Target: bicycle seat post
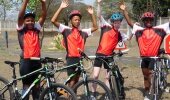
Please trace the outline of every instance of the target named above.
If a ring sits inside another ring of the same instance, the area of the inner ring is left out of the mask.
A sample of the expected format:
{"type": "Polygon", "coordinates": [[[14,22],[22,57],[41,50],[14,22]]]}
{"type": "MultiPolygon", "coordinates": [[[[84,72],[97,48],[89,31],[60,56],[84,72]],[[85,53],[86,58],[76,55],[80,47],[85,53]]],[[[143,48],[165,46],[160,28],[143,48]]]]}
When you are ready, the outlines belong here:
{"type": "Polygon", "coordinates": [[[13,75],[12,76],[13,79],[16,79],[16,76],[15,67],[12,63],[11,67],[12,66],[13,75]]]}

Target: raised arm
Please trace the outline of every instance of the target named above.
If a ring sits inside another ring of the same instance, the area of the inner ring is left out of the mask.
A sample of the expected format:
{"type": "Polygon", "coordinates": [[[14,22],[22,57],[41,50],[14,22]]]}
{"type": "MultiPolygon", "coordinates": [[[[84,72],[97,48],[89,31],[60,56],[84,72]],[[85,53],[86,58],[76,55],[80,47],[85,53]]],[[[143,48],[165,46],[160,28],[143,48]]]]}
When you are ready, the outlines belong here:
{"type": "Polygon", "coordinates": [[[126,9],[126,7],[123,3],[122,5],[121,3],[120,8],[122,10],[126,20],[130,27],[133,27],[134,24],[131,20],[126,9]]]}
{"type": "Polygon", "coordinates": [[[88,13],[91,15],[92,23],[93,26],[91,32],[93,32],[97,30],[98,29],[97,22],[95,17],[93,8],[90,6],[87,8],[88,13]]]}
{"type": "Polygon", "coordinates": [[[24,21],[24,16],[27,5],[29,1],[30,0],[23,0],[23,2],[20,10],[18,16],[18,22],[17,22],[19,27],[23,25],[24,21]]]}
{"type": "Polygon", "coordinates": [[[100,20],[101,16],[101,0],[97,0],[97,16],[100,20]]]}
{"type": "Polygon", "coordinates": [[[58,21],[58,17],[60,13],[62,10],[62,9],[66,8],[69,4],[68,5],[68,0],[62,0],[62,2],[60,6],[56,12],[55,13],[51,20],[52,24],[53,23],[58,29],[60,24],[58,21]]]}
{"type": "Polygon", "coordinates": [[[46,0],[40,0],[40,1],[42,5],[42,12],[38,22],[39,22],[42,27],[44,23],[47,15],[46,5],[45,1],[46,3],[46,0]]]}

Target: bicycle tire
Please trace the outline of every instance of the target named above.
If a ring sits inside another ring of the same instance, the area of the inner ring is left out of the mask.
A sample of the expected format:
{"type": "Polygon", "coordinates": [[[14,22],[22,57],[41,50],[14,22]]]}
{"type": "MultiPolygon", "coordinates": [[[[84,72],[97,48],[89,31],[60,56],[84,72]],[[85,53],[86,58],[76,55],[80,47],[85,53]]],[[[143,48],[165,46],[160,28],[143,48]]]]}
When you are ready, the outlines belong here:
{"type": "MultiPolygon", "coordinates": [[[[8,86],[5,89],[3,89],[3,91],[2,90],[0,91],[0,100],[13,100],[14,97],[14,94],[13,94],[14,92],[13,92],[13,89],[12,86],[8,86]],[[3,93],[2,93],[3,92],[3,93]]],[[[1,76],[0,76],[0,89],[3,88],[4,86],[7,85],[9,82],[8,80],[1,76]]]]}
{"type": "Polygon", "coordinates": [[[160,93],[156,93],[159,91],[158,86],[158,81],[154,73],[153,76],[151,78],[151,86],[150,90],[151,88],[150,92],[150,96],[151,94],[150,99],[153,100],[158,100],[159,96],[157,95],[160,93]],[[158,90],[158,91],[157,92],[157,90],[158,90]]]}
{"type": "Polygon", "coordinates": [[[119,97],[120,93],[118,89],[116,80],[115,76],[110,76],[110,83],[111,81],[110,87],[113,93],[112,94],[114,93],[115,99],[118,100],[119,100],[119,97]]]}
{"type": "Polygon", "coordinates": [[[41,94],[39,100],[50,100],[49,95],[48,93],[51,92],[52,94],[52,100],[69,100],[67,99],[71,100],[69,99],[73,100],[77,100],[77,99],[76,95],[72,89],[65,85],[58,83],[53,83],[51,87],[47,88],[44,89],[41,94]]]}
{"type": "MultiPolygon", "coordinates": [[[[105,85],[102,81],[93,79],[91,78],[87,79],[87,82],[83,82],[85,81],[83,80],[79,81],[78,83],[74,85],[73,89],[77,96],[78,100],[92,100],[92,97],[91,99],[92,94],[91,94],[88,96],[87,96],[83,93],[82,92],[83,90],[81,88],[82,85],[83,87],[82,88],[84,88],[84,85],[86,83],[88,84],[88,88],[90,89],[89,86],[92,86],[92,84],[93,83],[97,84],[98,88],[99,86],[103,89],[98,89],[101,91],[95,91],[98,93],[98,96],[96,98],[95,96],[96,100],[105,100],[105,97],[107,97],[107,100],[114,100],[112,97],[110,89],[105,85]],[[105,93],[102,93],[102,91],[105,91],[105,93]],[[79,87],[80,89],[78,92],[79,87]],[[91,84],[90,84],[88,83],[92,83],[91,84]],[[99,96],[100,95],[101,93],[101,96],[99,96]]],[[[89,92],[92,93],[91,89],[90,91],[89,89],[89,92]]]]}

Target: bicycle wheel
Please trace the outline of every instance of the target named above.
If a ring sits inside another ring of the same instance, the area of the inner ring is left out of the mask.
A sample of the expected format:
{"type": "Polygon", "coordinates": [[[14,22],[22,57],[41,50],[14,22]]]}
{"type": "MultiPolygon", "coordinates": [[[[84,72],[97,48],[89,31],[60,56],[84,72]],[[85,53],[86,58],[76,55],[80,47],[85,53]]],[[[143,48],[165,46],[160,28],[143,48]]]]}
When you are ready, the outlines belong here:
{"type": "Polygon", "coordinates": [[[40,100],[77,100],[76,94],[75,94],[73,90],[65,85],[58,83],[53,83],[51,87],[49,88],[45,88],[42,92],[40,96],[40,100]]]}
{"type": "Polygon", "coordinates": [[[150,93],[151,97],[149,98],[152,100],[158,100],[159,98],[159,94],[158,96],[159,92],[158,83],[158,79],[156,75],[155,74],[157,73],[154,73],[151,78],[151,82],[150,93]]]}
{"type": "Polygon", "coordinates": [[[98,80],[95,80],[90,78],[86,80],[88,81],[86,82],[85,82],[82,80],[78,82],[78,83],[74,85],[73,89],[75,92],[77,96],[77,99],[80,100],[114,100],[112,97],[111,93],[108,87],[102,82],[98,80]],[[96,84],[97,86],[95,94],[95,96],[92,92],[92,84],[96,84]],[[87,87],[84,86],[87,85],[87,87]],[[89,90],[89,92],[86,91],[89,90]]]}
{"type": "Polygon", "coordinates": [[[13,94],[13,90],[12,86],[8,86],[4,88],[4,86],[8,84],[10,82],[4,78],[0,76],[0,100],[12,100],[14,96],[13,94]],[[2,90],[2,88],[3,88],[3,89],[2,90]]]}
{"type": "Polygon", "coordinates": [[[112,95],[114,92],[115,99],[118,100],[119,100],[119,97],[120,93],[118,88],[117,85],[115,76],[110,76],[110,86],[112,93],[113,91],[112,95]]]}

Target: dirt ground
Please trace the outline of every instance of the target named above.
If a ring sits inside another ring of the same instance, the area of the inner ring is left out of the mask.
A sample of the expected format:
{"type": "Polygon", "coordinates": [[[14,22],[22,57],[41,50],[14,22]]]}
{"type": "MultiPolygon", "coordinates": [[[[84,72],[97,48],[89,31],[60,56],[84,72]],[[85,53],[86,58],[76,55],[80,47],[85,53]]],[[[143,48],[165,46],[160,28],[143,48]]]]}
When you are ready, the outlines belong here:
{"type": "MultiPolygon", "coordinates": [[[[120,64],[120,68],[123,75],[125,79],[125,84],[126,100],[143,100],[143,76],[141,72],[141,70],[139,66],[139,57],[137,45],[135,41],[135,39],[134,38],[131,42],[127,42],[127,44],[130,49],[130,50],[127,55],[125,55],[122,59],[118,59],[118,63],[120,64]]],[[[19,61],[19,55],[20,49],[18,44],[17,37],[16,33],[9,33],[9,48],[6,48],[5,45],[5,41],[2,34],[0,34],[0,75],[10,80],[11,78],[11,68],[4,64],[4,61],[7,60],[15,61],[19,61]]],[[[65,59],[65,51],[64,51],[51,50],[47,49],[52,47],[51,43],[53,39],[53,37],[47,36],[44,39],[42,49],[42,57],[48,56],[51,57],[59,57],[65,59]]],[[[89,38],[86,43],[86,48],[85,52],[89,55],[94,55],[94,54],[96,50],[96,46],[98,45],[99,36],[100,35],[96,34],[94,36],[89,38]]],[[[169,93],[163,93],[161,100],[170,100],[170,96],[169,93]]],[[[55,76],[59,78],[58,81],[63,81],[62,79],[67,76],[66,75],[65,73],[60,73],[55,76]]],[[[100,74],[100,79],[103,80],[104,78],[104,73],[102,70],[100,74]]],[[[170,75],[168,75],[168,87],[170,87],[170,75]]],[[[88,71],[91,72],[91,71],[92,70],[88,71]]]]}

